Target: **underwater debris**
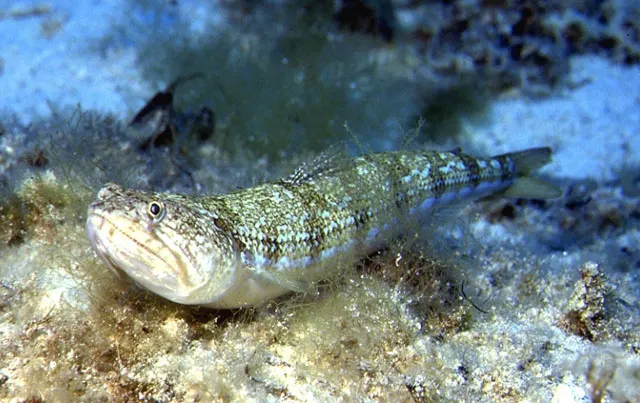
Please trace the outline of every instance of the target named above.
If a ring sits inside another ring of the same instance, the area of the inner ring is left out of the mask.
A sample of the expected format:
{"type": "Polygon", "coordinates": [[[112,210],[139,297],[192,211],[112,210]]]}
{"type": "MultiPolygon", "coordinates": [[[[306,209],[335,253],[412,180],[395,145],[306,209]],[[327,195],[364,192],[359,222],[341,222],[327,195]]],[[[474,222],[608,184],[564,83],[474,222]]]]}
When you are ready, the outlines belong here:
{"type": "Polygon", "coordinates": [[[33,153],[25,155],[22,160],[26,162],[31,166],[37,168],[43,168],[48,164],[49,160],[45,155],[43,150],[37,149],[33,153]]]}
{"type": "Polygon", "coordinates": [[[168,145],[174,142],[175,132],[171,122],[174,114],[173,107],[173,92],[167,90],[156,93],[134,117],[128,126],[133,127],[147,125],[151,126],[152,135],[140,144],[138,149],[145,150],[151,147],[155,147],[168,145]]]}
{"type": "Polygon", "coordinates": [[[179,133],[185,131],[200,142],[207,140],[212,136],[215,130],[215,114],[209,107],[202,107],[198,113],[194,115],[176,113],[174,106],[174,93],[179,85],[191,80],[204,77],[202,73],[195,73],[187,76],[178,78],[168,85],[166,89],[155,94],[136,114],[128,126],[143,130],[148,131],[152,133],[138,145],[138,150],[145,151],[151,148],[165,147],[174,144],[179,133]]]}
{"type": "Polygon", "coordinates": [[[462,282],[460,286],[460,292],[463,297],[465,301],[469,302],[476,310],[482,313],[486,314],[490,313],[488,311],[480,307],[474,300],[467,296],[464,290],[464,282],[462,282]]]}

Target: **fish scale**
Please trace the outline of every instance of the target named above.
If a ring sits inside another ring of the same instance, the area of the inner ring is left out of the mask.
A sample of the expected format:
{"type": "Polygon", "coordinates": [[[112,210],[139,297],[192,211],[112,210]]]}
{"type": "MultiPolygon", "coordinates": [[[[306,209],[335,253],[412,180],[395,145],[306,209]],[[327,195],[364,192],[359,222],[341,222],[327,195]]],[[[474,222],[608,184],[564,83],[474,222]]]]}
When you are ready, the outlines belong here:
{"type": "Polygon", "coordinates": [[[287,178],[224,195],[212,196],[191,196],[130,190],[111,183],[104,186],[88,209],[87,234],[94,248],[112,270],[125,273],[143,287],[175,302],[225,308],[259,304],[292,290],[304,290],[305,286],[328,276],[340,261],[372,252],[403,230],[402,222],[426,219],[438,206],[476,199],[499,192],[512,196],[548,198],[558,196],[558,191],[551,186],[529,177],[527,173],[551,161],[550,148],[536,148],[484,159],[471,157],[457,150],[448,152],[434,151],[377,153],[351,158],[325,153],[298,168],[287,178]]]}

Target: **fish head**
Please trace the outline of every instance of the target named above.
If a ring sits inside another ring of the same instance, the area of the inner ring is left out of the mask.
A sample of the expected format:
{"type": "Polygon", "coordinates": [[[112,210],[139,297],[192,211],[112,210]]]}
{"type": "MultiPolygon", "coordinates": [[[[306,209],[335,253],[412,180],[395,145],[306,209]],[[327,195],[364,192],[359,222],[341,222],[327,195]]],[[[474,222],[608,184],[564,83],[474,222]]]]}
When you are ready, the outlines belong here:
{"type": "Polygon", "coordinates": [[[193,197],[124,189],[118,185],[109,182],[98,192],[96,200],[88,207],[86,233],[94,249],[111,270],[119,274],[124,273],[141,286],[171,301],[186,304],[198,304],[226,291],[235,281],[237,255],[234,251],[233,238],[214,225],[211,212],[193,197]]]}

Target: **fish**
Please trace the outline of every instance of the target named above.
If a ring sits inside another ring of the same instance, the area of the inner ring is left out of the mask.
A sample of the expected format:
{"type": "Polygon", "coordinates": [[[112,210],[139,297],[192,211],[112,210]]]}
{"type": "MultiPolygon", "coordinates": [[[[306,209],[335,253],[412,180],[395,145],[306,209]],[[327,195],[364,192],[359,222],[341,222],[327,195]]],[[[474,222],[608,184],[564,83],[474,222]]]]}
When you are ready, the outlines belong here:
{"type": "Polygon", "coordinates": [[[490,196],[544,199],[559,197],[562,193],[558,188],[529,174],[550,162],[552,153],[549,147],[540,147],[480,159],[463,153],[459,148],[451,151],[393,151],[349,157],[334,152],[322,153],[299,166],[288,177],[221,195],[196,196],[126,189],[114,183],[106,183],[88,207],[86,233],[93,248],[110,269],[135,281],[139,286],[175,303],[223,309],[257,306],[292,291],[305,292],[307,286],[327,278],[342,262],[363,257],[378,250],[395,237],[401,236],[408,223],[425,222],[439,208],[458,205],[490,196]]]}

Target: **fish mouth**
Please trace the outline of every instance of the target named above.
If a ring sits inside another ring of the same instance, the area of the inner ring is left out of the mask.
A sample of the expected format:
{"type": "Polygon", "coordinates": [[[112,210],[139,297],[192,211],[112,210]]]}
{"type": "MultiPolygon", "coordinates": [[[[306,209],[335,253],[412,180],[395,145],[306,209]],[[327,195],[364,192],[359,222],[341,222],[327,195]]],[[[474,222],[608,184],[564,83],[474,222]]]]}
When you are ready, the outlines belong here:
{"type": "Polygon", "coordinates": [[[111,257],[108,251],[104,241],[101,235],[101,231],[106,220],[104,217],[90,210],[85,226],[87,236],[91,244],[98,255],[113,273],[120,278],[127,278],[126,274],[111,257]]]}
{"type": "Polygon", "coordinates": [[[195,278],[186,252],[172,244],[167,243],[166,237],[148,229],[144,223],[117,213],[112,214],[90,205],[86,223],[86,234],[95,251],[112,271],[119,277],[129,278],[142,287],[173,301],[178,302],[188,296],[196,289],[203,285],[204,279],[200,278],[195,278]]]}

